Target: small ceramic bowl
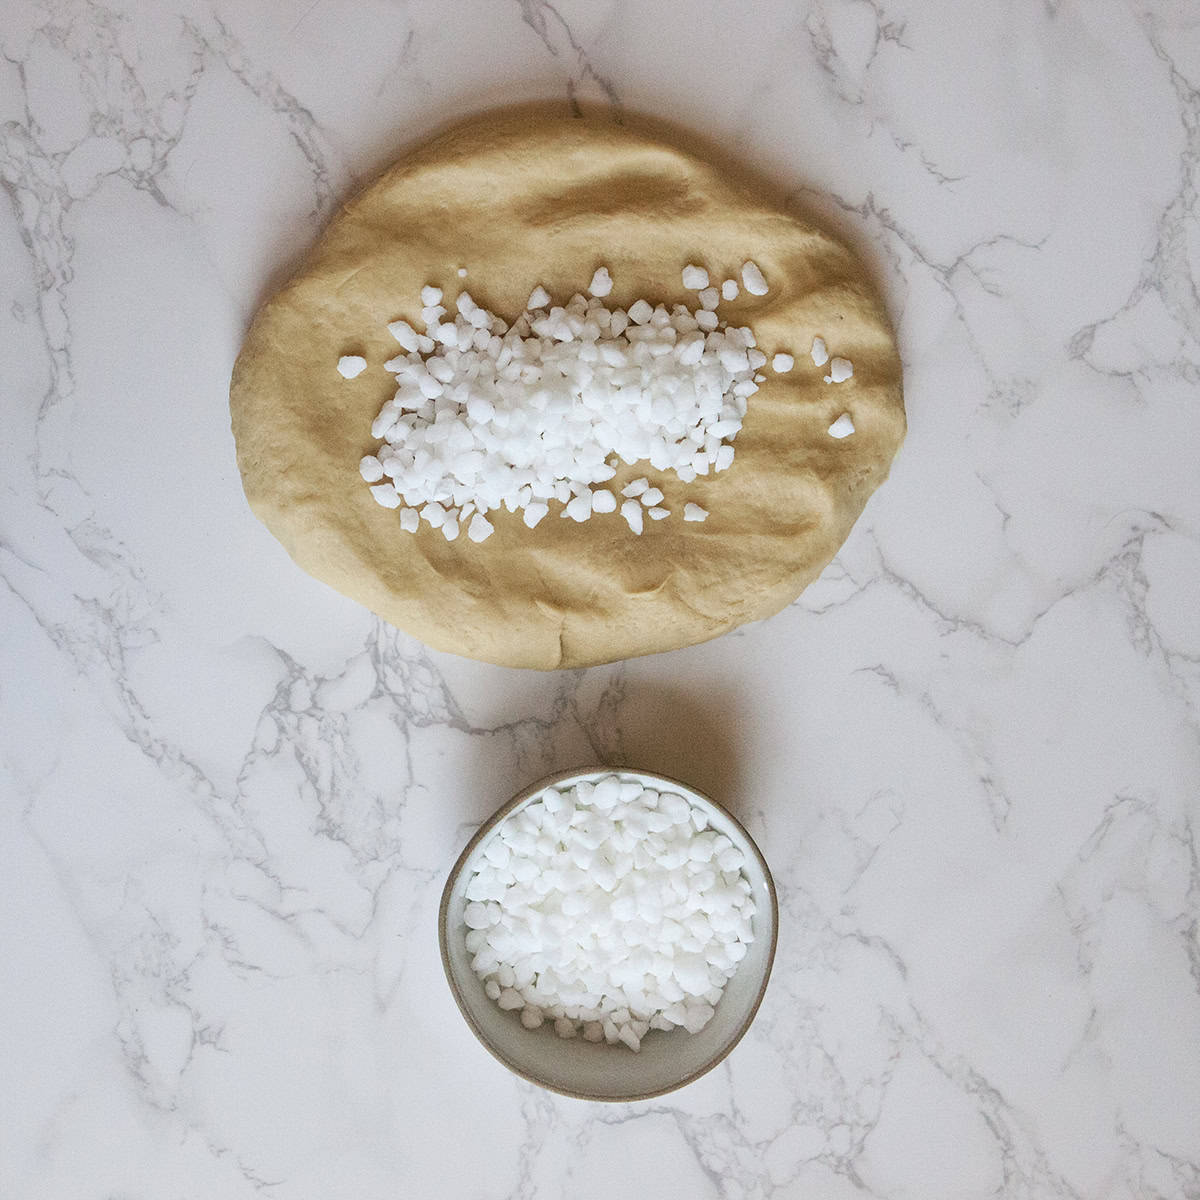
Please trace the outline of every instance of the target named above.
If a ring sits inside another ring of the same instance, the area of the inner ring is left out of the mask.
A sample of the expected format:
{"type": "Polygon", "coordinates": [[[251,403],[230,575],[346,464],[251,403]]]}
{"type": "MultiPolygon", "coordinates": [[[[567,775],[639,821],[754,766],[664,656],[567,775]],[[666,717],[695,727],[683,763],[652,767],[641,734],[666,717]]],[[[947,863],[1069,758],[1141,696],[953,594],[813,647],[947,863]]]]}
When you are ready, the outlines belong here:
{"type": "Polygon", "coordinates": [[[439,917],[439,935],[442,959],[452,993],[466,1021],[484,1046],[511,1071],[552,1091],[588,1100],[631,1101],[653,1097],[687,1085],[713,1068],[726,1057],[749,1028],[767,987],[777,940],[778,907],[773,881],[763,856],[743,826],[722,806],[678,781],[650,773],[620,768],[579,769],[547,777],[515,796],[484,823],[465,848],[451,872],[443,893],[439,917]],[[593,781],[614,774],[660,791],[677,793],[706,813],[711,827],[727,836],[745,855],[744,873],[750,883],[757,911],[751,921],[755,940],[726,986],[713,1018],[700,1033],[650,1031],[637,1054],[622,1046],[558,1038],[549,1022],[534,1031],[522,1027],[518,1012],[504,1011],[486,996],[481,982],[472,970],[465,942],[465,888],[481,859],[490,834],[502,820],[538,798],[548,787],[566,787],[585,780],[593,781]]]}

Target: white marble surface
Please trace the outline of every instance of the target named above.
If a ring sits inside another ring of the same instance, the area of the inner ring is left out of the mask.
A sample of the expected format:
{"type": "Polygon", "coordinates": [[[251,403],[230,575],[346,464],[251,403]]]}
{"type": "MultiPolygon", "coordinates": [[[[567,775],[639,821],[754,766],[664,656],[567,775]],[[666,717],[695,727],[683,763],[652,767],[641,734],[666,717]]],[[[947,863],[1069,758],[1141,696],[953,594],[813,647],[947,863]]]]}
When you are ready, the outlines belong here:
{"type": "Polygon", "coordinates": [[[1197,863],[1200,671],[1200,225],[1200,20],[1193,0],[870,0],[560,0],[9,0],[0,16],[0,378],[5,435],[0,441],[0,1197],[45,1200],[500,1198],[1179,1198],[1200,1196],[1200,870],[1197,863]],[[693,650],[596,670],[545,676],[494,669],[427,652],[297,571],[244,507],[225,408],[229,372],[248,315],[347,193],[429,129],[490,104],[534,97],[647,112],[711,133],[839,223],[883,277],[905,358],[911,434],[892,475],[823,579],[774,620],[693,650]],[[609,1108],[561,1100],[514,1081],[478,1047],[451,1005],[436,956],[433,916],[443,876],[474,821],[540,773],[597,758],[675,772],[740,809],[775,867],[784,911],[778,966],[757,1026],[727,1064],[686,1091],[651,1104],[609,1108]]]}

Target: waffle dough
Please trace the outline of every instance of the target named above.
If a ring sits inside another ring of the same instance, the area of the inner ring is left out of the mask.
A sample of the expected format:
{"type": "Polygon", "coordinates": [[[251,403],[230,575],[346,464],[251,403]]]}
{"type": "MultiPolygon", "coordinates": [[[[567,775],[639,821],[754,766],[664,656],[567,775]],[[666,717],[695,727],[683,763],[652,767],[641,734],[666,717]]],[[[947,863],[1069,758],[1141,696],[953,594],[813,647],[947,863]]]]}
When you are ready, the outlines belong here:
{"type": "Polygon", "coordinates": [[[888,320],[859,263],[846,248],[764,196],[762,191],[645,132],[606,120],[509,114],[460,125],[404,158],[342,208],[297,275],[260,309],[232,373],[231,410],[239,466],[251,508],[303,569],[435,648],[498,664],[545,669],[586,666],[698,643],[782,609],[828,564],[888,469],[905,431],[900,362],[888,320]],[[647,473],[673,514],[635,537],[619,514],[598,515],[583,523],[559,518],[559,505],[532,531],[506,510],[488,514],[496,531],[486,542],[448,541],[424,523],[416,535],[401,531],[397,512],[379,507],[357,472],[359,458],[376,448],[369,425],[395,387],[381,363],[399,351],[385,324],[401,316],[419,327],[419,288],[434,283],[451,298],[466,287],[477,302],[511,321],[539,282],[559,304],[585,288],[597,266],[608,265],[616,285],[606,304],[625,307],[637,298],[698,306],[680,280],[684,264],[704,264],[717,287],[749,258],[762,267],[770,293],[721,303],[721,319],[753,326],[760,350],[795,354],[792,372],[768,377],[750,403],[730,469],[684,485],[673,475],[621,464],[613,488],[647,473]],[[807,353],[816,334],[855,366],[852,380],[831,386],[807,353]],[[370,368],[351,381],[334,369],[342,354],[363,354],[370,368]],[[839,442],[826,431],[843,410],[851,414],[857,432],[839,442]],[[685,500],[711,513],[703,524],[682,521],[685,500]]]}

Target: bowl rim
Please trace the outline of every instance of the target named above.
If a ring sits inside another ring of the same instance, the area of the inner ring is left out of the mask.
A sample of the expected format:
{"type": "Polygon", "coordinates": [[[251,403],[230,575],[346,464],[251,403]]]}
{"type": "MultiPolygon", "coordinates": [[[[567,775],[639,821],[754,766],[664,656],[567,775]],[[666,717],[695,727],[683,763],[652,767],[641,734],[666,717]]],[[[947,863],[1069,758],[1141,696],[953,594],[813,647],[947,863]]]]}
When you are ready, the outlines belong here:
{"type": "Polygon", "coordinates": [[[778,942],[779,906],[774,880],[764,855],[741,821],[725,806],[692,785],[663,774],[630,766],[593,765],[577,767],[545,776],[520,791],[494,811],[471,837],[451,868],[442,892],[438,915],[438,941],[444,974],[458,1009],[478,1041],[493,1057],[514,1074],[549,1091],[571,1098],[606,1103],[626,1103],[652,1099],[674,1092],[694,1082],[722,1063],[739,1043],[755,1019],[770,980],[778,942]],[[699,797],[726,816],[741,834],[763,873],[771,914],[771,935],[759,988],[744,1018],[726,1045],[703,1065],[667,1087],[618,1095],[603,1095],[561,1087],[551,1083],[513,1061],[487,1038],[470,1013],[452,970],[448,947],[448,918],[451,893],[468,860],[482,840],[518,806],[547,788],[581,776],[624,773],[646,776],[699,797]]]}

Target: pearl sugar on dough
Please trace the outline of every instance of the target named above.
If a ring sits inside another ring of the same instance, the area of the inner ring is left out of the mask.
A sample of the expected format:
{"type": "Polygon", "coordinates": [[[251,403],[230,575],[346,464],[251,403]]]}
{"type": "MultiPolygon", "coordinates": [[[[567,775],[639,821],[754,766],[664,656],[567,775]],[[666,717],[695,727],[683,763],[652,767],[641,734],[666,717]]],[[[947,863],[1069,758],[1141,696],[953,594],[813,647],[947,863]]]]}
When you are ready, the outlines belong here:
{"type": "Polygon", "coordinates": [[[841,383],[853,376],[853,365],[850,360],[840,357],[835,357],[830,360],[830,374],[824,377],[825,383],[841,383]]]}
{"type": "MultiPolygon", "coordinates": [[[[615,457],[630,466],[645,459],[658,471],[674,471],[683,483],[730,468],[749,397],[759,390],[754,371],[766,363],[750,326],[703,328],[699,318],[720,302],[704,268],[689,264],[682,272],[684,285],[700,288],[701,310],[656,305],[639,298],[625,310],[607,308],[602,301],[614,284],[607,267],[597,268],[589,285],[590,301],[577,293],[565,306],[551,306],[551,295],[539,285],[529,296],[529,307],[510,326],[461,291],[454,302],[458,316],[449,321],[441,290],[428,285],[421,291],[423,335],[405,320],[387,326],[404,352],[383,364],[396,377],[397,391],[376,416],[370,430],[384,445],[360,461],[359,470],[380,506],[402,509],[403,529],[413,528],[412,509],[448,540],[456,539],[469,513],[475,513],[466,529],[471,541],[484,541],[495,529],[482,515],[499,507],[525,512],[530,529],[544,517],[550,501],[562,503],[562,516],[580,522],[618,509],[611,491],[592,488],[616,476],[615,457]]],[[[641,512],[621,505],[621,514],[635,536],[644,530],[641,512]]],[[[701,521],[708,514],[696,504],[686,503],[684,520],[701,521]]],[[[743,270],[767,288],[760,268],[748,262],[743,270]]],[[[657,506],[664,495],[655,488],[646,506],[657,506]]],[[[659,508],[655,520],[671,514],[659,508]]]]}
{"type": "Polygon", "coordinates": [[[337,369],[344,379],[354,379],[365,370],[368,365],[364,357],[356,355],[342,355],[337,362],[337,369]]]}
{"type": "Polygon", "coordinates": [[[466,947],[487,995],[503,1009],[519,1011],[522,1025],[531,1030],[551,1021],[558,1036],[623,1044],[636,1052],[650,1029],[700,1032],[712,1017],[723,990],[753,941],[751,885],[741,870],[745,855],[728,837],[708,828],[706,816],[679,794],[659,792],[617,775],[563,789],[552,788],[500,823],[484,847],[482,863],[465,886],[466,947]]]}

